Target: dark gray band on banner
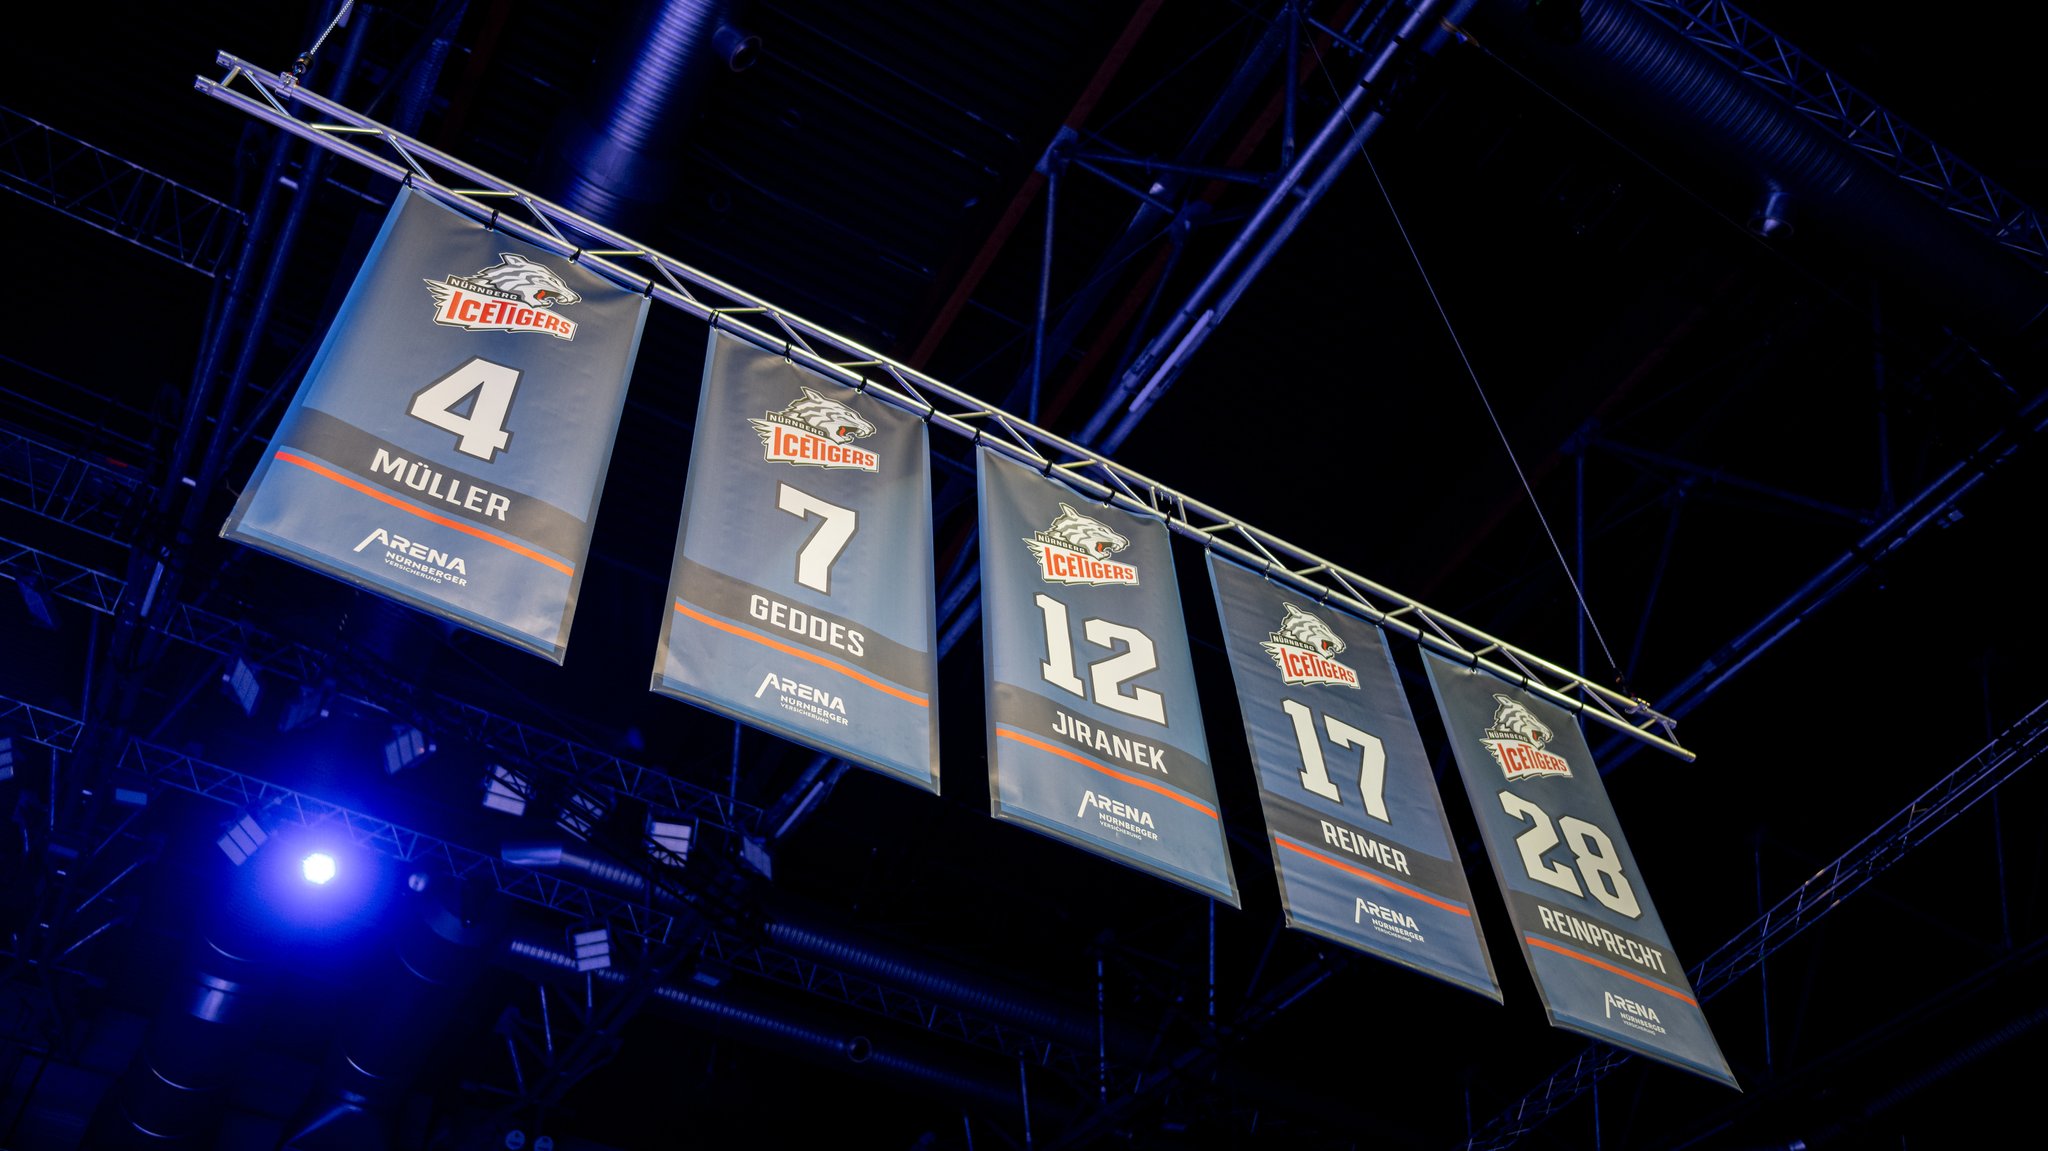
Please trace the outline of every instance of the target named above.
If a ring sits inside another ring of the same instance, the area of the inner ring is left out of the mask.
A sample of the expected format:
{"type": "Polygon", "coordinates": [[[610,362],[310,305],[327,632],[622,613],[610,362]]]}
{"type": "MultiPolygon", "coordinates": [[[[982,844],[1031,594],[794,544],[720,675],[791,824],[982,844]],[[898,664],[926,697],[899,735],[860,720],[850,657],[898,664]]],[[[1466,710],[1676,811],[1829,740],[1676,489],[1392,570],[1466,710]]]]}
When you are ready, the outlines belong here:
{"type": "Polygon", "coordinates": [[[1059,707],[1055,701],[1007,683],[992,683],[994,713],[990,720],[1026,730],[1040,739],[1107,766],[1152,780],[1215,806],[1217,799],[1210,766],[1155,735],[1139,735],[1127,729],[1111,728],[1059,707]]]}
{"type": "Polygon", "coordinates": [[[929,697],[933,687],[927,675],[932,663],[927,654],[900,643],[850,619],[780,599],[768,591],[679,554],[673,590],[688,603],[774,639],[795,643],[929,697]]]}
{"type": "Polygon", "coordinates": [[[1520,931],[1585,954],[1600,961],[1638,974],[1690,1000],[1690,989],[1679,963],[1669,950],[1583,913],[1569,912],[1520,891],[1508,891],[1511,918],[1520,931]]]}
{"type": "MultiPolygon", "coordinates": [[[[1325,818],[1298,805],[1286,804],[1269,795],[1265,799],[1265,814],[1270,832],[1304,844],[1311,852],[1349,866],[1385,876],[1389,881],[1417,888],[1469,908],[1470,901],[1462,870],[1452,863],[1379,838],[1368,826],[1325,818]]],[[[1301,862],[1300,853],[1288,863],[1301,862]]]]}
{"type": "Polygon", "coordinates": [[[284,434],[275,445],[312,454],[366,481],[433,510],[533,544],[574,561],[580,561],[588,527],[570,513],[547,502],[451,468],[442,462],[419,460],[413,453],[307,404],[282,429],[284,434]]]}

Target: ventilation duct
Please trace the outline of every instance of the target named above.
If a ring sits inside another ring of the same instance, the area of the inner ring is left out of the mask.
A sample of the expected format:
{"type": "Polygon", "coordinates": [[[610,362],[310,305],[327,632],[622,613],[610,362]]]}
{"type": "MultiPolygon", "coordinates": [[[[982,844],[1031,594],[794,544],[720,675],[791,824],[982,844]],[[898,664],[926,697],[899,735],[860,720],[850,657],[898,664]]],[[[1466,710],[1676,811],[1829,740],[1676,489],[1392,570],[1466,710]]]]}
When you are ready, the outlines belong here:
{"type": "Polygon", "coordinates": [[[615,72],[592,113],[574,119],[560,158],[567,167],[560,202],[576,214],[617,227],[633,205],[663,200],[674,181],[677,125],[690,108],[707,75],[715,69],[742,71],[758,60],[760,41],[732,24],[727,0],[666,0],[641,6],[606,64],[615,72]]]}
{"type": "Polygon", "coordinates": [[[1780,193],[1779,205],[1798,201],[1801,227],[1831,233],[1847,251],[1867,254],[1879,269],[1924,292],[1957,326],[1981,343],[1998,345],[2020,337],[2048,302],[2048,282],[1884,170],[1800,115],[1789,104],[1691,44],[1631,0],[1497,0],[1495,5],[1520,17],[1505,22],[1521,32],[1524,51],[1620,109],[1636,109],[1656,117],[1661,131],[1702,144],[1714,162],[1741,166],[1753,196],[1780,193]],[[1573,4],[1578,14],[1546,13],[1542,10],[1573,4]],[[1573,36],[1558,34],[1561,19],[1573,36]]]}

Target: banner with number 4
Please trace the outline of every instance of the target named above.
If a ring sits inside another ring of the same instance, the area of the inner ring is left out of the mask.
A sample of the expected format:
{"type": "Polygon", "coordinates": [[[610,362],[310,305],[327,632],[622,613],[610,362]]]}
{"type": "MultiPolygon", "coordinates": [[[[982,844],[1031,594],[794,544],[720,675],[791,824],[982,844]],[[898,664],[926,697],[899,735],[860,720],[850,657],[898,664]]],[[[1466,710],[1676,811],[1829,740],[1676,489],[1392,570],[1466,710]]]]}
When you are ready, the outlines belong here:
{"type": "Polygon", "coordinates": [[[645,295],[622,289],[568,260],[497,232],[403,188],[257,469],[221,534],[561,662],[566,648],[594,518],[648,305],[645,295]]]}

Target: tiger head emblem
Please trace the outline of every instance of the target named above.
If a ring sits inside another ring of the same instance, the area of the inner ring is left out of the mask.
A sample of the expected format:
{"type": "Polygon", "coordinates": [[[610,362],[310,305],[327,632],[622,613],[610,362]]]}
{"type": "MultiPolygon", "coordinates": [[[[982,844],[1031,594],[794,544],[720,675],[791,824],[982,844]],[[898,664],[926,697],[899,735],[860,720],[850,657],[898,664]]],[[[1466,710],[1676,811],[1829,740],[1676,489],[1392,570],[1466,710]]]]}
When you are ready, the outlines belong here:
{"type": "Polygon", "coordinates": [[[578,303],[581,298],[552,269],[514,253],[501,253],[501,263],[480,270],[472,278],[513,296],[533,307],[551,307],[578,303]]]}
{"type": "Polygon", "coordinates": [[[873,424],[847,405],[820,395],[810,387],[803,387],[803,396],[773,415],[782,417],[789,422],[806,427],[834,443],[843,444],[874,434],[876,430],[873,424]]]}
{"type": "Polygon", "coordinates": [[[1060,514],[1041,535],[1072,550],[1095,556],[1104,556],[1123,551],[1129,546],[1129,540],[1098,521],[1080,514],[1067,504],[1060,503],[1060,514]]]}
{"type": "Polygon", "coordinates": [[[1489,739],[1518,739],[1540,749],[1554,737],[1554,733],[1545,725],[1523,704],[1506,695],[1494,693],[1498,706],[1486,734],[1489,739]]]}
{"type": "Polygon", "coordinates": [[[1287,641],[1326,656],[1333,656],[1344,651],[1347,645],[1325,622],[1290,603],[1283,603],[1284,617],[1279,629],[1273,635],[1274,639],[1287,641]]]}

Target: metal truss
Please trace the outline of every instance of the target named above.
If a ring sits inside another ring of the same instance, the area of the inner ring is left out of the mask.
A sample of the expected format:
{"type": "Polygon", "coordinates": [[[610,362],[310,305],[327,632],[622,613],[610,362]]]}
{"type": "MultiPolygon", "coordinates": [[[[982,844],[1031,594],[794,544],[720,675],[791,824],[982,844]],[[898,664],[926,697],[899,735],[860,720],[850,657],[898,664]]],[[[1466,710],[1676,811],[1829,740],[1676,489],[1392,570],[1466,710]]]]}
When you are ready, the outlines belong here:
{"type": "Polygon", "coordinates": [[[1689,761],[1696,757],[1675,741],[1675,722],[1648,704],[1508,643],[1117,464],[1106,457],[973,398],[931,377],[495,177],[393,129],[228,53],[217,55],[224,79],[196,78],[195,89],[417,190],[498,229],[565,256],[605,277],[924,418],[931,424],[1038,468],[1110,503],[1163,520],[1169,529],[1257,569],[1318,599],[1355,612],[1454,660],[1486,669],[1579,715],[1689,761]]]}
{"type": "MultiPolygon", "coordinates": [[[[393,674],[366,665],[349,668],[367,682],[373,704],[386,709],[398,707],[433,725],[438,737],[458,737],[583,786],[592,786],[739,834],[756,834],[763,818],[758,807],[554,733],[451,698],[421,691],[393,674]]],[[[0,429],[0,501],[125,546],[118,534],[120,516],[139,481],[41,442],[0,429]]],[[[260,671],[318,687],[334,673],[329,656],[240,620],[179,602],[168,609],[162,631],[171,638],[223,656],[242,659],[260,671]]],[[[40,592],[75,602],[102,614],[114,614],[124,587],[121,578],[0,536],[0,575],[30,583],[40,592]]]]}
{"type": "Polygon", "coordinates": [[[135,474],[92,462],[11,429],[0,427],[0,503],[15,506],[107,541],[128,546],[119,533],[141,478],[135,474]]]}
{"type": "MultiPolygon", "coordinates": [[[[1771,954],[1831,912],[1922,843],[2048,751],[2048,702],[2042,703],[1831,863],[1824,867],[1703,960],[1696,970],[1695,991],[1703,1003],[1758,966],[1771,954]]],[[[1464,1143],[1464,1151],[1495,1151],[1513,1146],[1521,1136],[1570,1104],[1632,1056],[1602,1043],[1587,1048],[1464,1143]]]]}
{"type": "Polygon", "coordinates": [[[39,593],[56,596],[82,605],[102,614],[113,614],[123,590],[123,582],[117,577],[56,556],[21,542],[0,537],[0,575],[17,581],[39,593]]]}
{"type": "Polygon", "coordinates": [[[2035,210],[1995,182],[1846,83],[1741,10],[1722,0],[1633,0],[1639,6],[1680,35],[1780,97],[1802,114],[1878,163],[1938,206],[2025,260],[2035,271],[2048,272],[2048,237],[2035,210]]]}
{"type": "Polygon", "coordinates": [[[0,697],[0,729],[58,752],[67,753],[75,749],[83,733],[83,723],[78,719],[21,701],[0,697]]]}
{"type": "MultiPolygon", "coordinates": [[[[217,801],[234,810],[251,812],[268,825],[340,830],[351,844],[399,861],[489,883],[499,893],[576,920],[603,920],[618,936],[632,938],[653,950],[680,938],[678,917],[665,910],[504,861],[490,855],[144,740],[130,738],[120,755],[119,766],[144,782],[217,801]]],[[[1096,1075],[1097,1060],[1047,1039],[758,942],[728,930],[706,932],[701,954],[773,982],[1014,1058],[1021,1057],[1068,1076],[1096,1075]]],[[[82,733],[82,721],[28,703],[0,697],[0,728],[61,752],[74,749],[82,733]]]]}
{"type": "Polygon", "coordinates": [[[0,187],[48,206],[104,232],[137,245],[208,276],[216,276],[234,248],[244,220],[241,211],[7,108],[0,107],[0,187]]]}
{"type": "Polygon", "coordinates": [[[161,746],[131,738],[122,750],[119,766],[150,782],[227,804],[274,825],[341,830],[350,843],[405,863],[438,868],[457,878],[487,880],[502,894],[576,919],[603,919],[617,931],[656,946],[666,942],[675,930],[675,917],[665,911],[508,863],[493,856],[161,746]]]}
{"type": "MultiPolygon", "coordinates": [[[[706,937],[704,954],[762,978],[852,1006],[859,1010],[1045,1067],[1079,1082],[1083,1078],[1093,1082],[1099,1071],[1099,1058],[1017,1028],[967,1013],[785,951],[714,930],[706,937]]],[[[1119,1080],[1130,1080],[1131,1074],[1125,1069],[1115,1068],[1119,1080]]]]}

